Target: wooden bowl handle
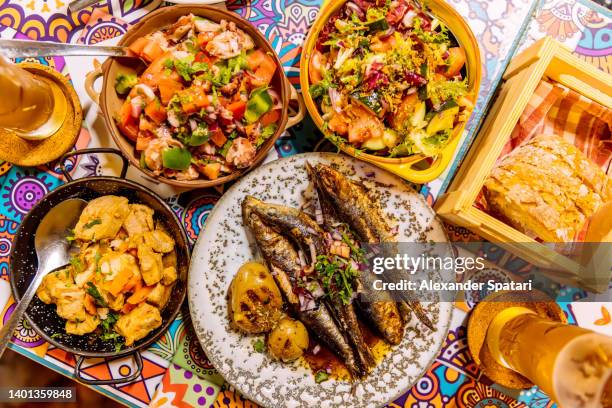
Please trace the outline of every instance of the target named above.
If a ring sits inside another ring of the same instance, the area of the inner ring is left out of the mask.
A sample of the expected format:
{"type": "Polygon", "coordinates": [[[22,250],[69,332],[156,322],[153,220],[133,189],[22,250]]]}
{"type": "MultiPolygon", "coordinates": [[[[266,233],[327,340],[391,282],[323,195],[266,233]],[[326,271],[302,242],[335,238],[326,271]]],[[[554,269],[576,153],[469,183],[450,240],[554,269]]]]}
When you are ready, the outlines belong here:
{"type": "Polygon", "coordinates": [[[305,104],[302,96],[296,89],[293,85],[289,84],[291,94],[290,98],[290,102],[296,100],[298,107],[296,112],[289,112],[288,121],[287,119],[286,129],[292,127],[302,121],[305,115],[305,104]]]}
{"type": "Polygon", "coordinates": [[[103,75],[102,66],[98,60],[94,59],[94,70],[87,73],[85,80],[85,89],[90,98],[97,104],[99,105],[99,98],[100,94],[94,90],[94,85],[95,81],[101,76],[103,75]]]}

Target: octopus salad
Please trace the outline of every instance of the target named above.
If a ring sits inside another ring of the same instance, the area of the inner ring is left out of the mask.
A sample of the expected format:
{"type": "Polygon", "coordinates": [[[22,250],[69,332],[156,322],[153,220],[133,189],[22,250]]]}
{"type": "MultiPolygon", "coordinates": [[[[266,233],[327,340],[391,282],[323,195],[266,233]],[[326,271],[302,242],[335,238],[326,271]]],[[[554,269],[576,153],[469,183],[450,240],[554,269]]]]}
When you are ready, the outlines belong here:
{"type": "Polygon", "coordinates": [[[138,39],[128,47],[146,63],[147,67],[142,74],[118,75],[115,84],[116,92],[126,98],[115,119],[120,132],[134,143],[140,166],[158,175],[178,180],[215,179],[252,165],[258,150],[278,130],[283,105],[278,92],[271,84],[277,68],[274,58],[256,45],[251,37],[232,22],[223,20],[218,23],[191,14],[180,18],[170,26],[138,39]]]}

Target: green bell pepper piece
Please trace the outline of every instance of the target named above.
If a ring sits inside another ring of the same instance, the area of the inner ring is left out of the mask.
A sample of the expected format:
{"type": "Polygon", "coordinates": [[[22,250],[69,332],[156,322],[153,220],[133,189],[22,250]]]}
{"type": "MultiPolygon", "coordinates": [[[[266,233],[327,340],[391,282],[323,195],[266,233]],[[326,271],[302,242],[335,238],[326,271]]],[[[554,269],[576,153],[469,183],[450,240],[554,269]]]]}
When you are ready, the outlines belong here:
{"type": "Polygon", "coordinates": [[[185,170],[190,166],[191,162],[191,153],[186,149],[178,147],[174,147],[166,150],[162,152],[162,158],[164,167],[167,168],[180,171],[185,170]]]}
{"type": "Polygon", "coordinates": [[[248,123],[253,123],[259,119],[262,115],[269,111],[272,107],[272,99],[266,88],[260,88],[252,92],[250,97],[248,101],[244,117],[248,123]]]}

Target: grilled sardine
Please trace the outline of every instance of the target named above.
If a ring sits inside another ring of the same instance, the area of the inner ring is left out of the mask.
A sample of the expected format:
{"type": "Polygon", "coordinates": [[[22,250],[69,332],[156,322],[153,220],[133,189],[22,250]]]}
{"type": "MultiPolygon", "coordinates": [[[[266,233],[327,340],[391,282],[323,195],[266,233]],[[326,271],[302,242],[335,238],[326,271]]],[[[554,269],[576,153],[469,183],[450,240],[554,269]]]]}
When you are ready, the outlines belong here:
{"type": "Polygon", "coordinates": [[[279,287],[283,293],[292,311],[298,319],[343,361],[351,375],[356,376],[362,375],[362,370],[357,363],[353,350],[337,326],[325,305],[318,303],[316,309],[306,310],[301,310],[299,300],[293,290],[301,272],[301,268],[298,254],[288,239],[263,222],[262,218],[252,209],[262,202],[249,196],[242,202],[243,220],[253,233],[258,246],[279,287]]]}
{"type": "MultiPolygon", "coordinates": [[[[274,226],[292,238],[304,252],[309,252],[313,263],[318,255],[326,255],[328,250],[323,237],[324,232],[318,224],[312,218],[302,211],[293,208],[275,204],[264,203],[253,198],[248,198],[252,204],[252,210],[267,224],[274,226]]],[[[375,365],[375,361],[370,349],[364,340],[354,307],[351,303],[346,304],[336,297],[332,296],[325,301],[339,328],[353,349],[356,356],[361,376],[365,376],[375,365]]]]}

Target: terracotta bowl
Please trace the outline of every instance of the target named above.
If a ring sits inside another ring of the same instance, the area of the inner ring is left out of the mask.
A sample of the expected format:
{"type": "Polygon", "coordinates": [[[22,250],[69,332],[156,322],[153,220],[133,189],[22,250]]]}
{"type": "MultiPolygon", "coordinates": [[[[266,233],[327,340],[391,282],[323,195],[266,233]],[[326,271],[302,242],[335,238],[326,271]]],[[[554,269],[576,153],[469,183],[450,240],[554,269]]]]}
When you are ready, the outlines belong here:
{"type": "Polygon", "coordinates": [[[237,14],[209,6],[187,5],[179,5],[161,8],[149,14],[128,30],[118,45],[128,46],[137,39],[174,23],[182,16],[192,14],[217,22],[223,19],[234,23],[253,38],[255,45],[272,56],[276,63],[277,69],[271,85],[278,91],[282,101],[282,110],[278,128],[275,134],[266,141],[259,149],[252,165],[220,178],[213,180],[200,179],[188,181],[180,181],[155,174],[149,170],[141,168],[135,153],[135,144],[122,134],[115,123],[114,116],[119,111],[124,99],[116,93],[114,85],[116,77],[120,74],[141,73],[146,67],[140,60],[132,58],[110,58],[102,65],[97,65],[93,71],[87,74],[85,86],[90,97],[99,104],[107,127],[116,144],[131,164],[150,177],[170,185],[186,188],[204,188],[222,184],[235,179],[259,164],[263,160],[278,138],[286,129],[298,123],[303,119],[305,111],[303,101],[284,73],[282,65],[274,49],[256,28],[237,14]],[[94,83],[99,76],[103,77],[101,93],[94,90],[94,83]],[[296,111],[290,112],[290,104],[297,105],[296,111]]]}
{"type": "MultiPolygon", "coordinates": [[[[392,172],[407,180],[417,183],[425,183],[436,178],[446,169],[453,157],[466,122],[462,122],[456,126],[446,147],[424,169],[422,165],[426,156],[422,154],[417,154],[400,158],[391,158],[378,156],[358,151],[348,144],[341,144],[340,149],[350,155],[392,172]]],[[[464,69],[467,76],[469,90],[474,96],[474,104],[479,91],[481,76],[481,64],[479,47],[476,38],[465,21],[450,4],[443,0],[431,0],[427,3],[433,15],[446,25],[466,54],[466,65],[464,69]]],[[[320,130],[325,134],[324,123],[317,105],[308,91],[310,84],[308,69],[310,60],[321,31],[331,17],[345,4],[347,0],[341,0],[329,3],[320,13],[310,30],[305,42],[300,63],[300,82],[307,110],[320,130]]]]}

